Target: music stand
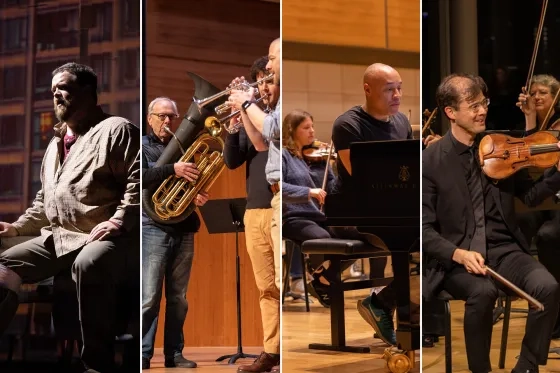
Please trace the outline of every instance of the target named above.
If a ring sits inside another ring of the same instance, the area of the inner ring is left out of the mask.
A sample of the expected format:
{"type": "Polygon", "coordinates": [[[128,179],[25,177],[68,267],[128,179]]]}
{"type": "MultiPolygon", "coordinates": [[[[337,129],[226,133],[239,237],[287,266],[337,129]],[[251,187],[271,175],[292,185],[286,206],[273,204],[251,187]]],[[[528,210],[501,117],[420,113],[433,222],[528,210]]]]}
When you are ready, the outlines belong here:
{"type": "Polygon", "coordinates": [[[235,232],[236,240],[236,282],[237,304],[237,326],[238,348],[236,354],[220,356],[216,361],[219,362],[229,358],[229,364],[234,364],[238,358],[257,358],[258,356],[244,353],[242,347],[241,322],[241,301],[240,278],[239,238],[239,232],[244,230],[243,218],[246,207],[246,198],[237,198],[235,199],[224,199],[210,200],[203,206],[199,207],[203,219],[206,225],[209,234],[227,233],[231,233],[235,232]]]}

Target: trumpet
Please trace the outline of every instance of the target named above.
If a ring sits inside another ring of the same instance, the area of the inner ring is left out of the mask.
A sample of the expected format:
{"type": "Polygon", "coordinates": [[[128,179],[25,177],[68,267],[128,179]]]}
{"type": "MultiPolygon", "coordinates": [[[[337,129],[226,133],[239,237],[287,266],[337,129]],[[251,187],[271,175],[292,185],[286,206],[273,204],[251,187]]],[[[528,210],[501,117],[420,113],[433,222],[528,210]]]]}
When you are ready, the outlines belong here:
{"type": "MultiPolygon", "coordinates": [[[[272,73],[253,83],[244,82],[232,87],[230,87],[218,93],[203,99],[199,99],[193,98],[194,103],[195,103],[200,111],[202,111],[202,108],[218,99],[230,94],[234,90],[247,90],[252,87],[254,87],[266,81],[273,80],[274,74],[272,73]]],[[[221,115],[230,108],[225,102],[224,104],[218,105],[215,109],[216,114],[221,115]]]]}
{"type": "MultiPolygon", "coordinates": [[[[238,122],[229,128],[228,122],[233,118],[240,115],[241,110],[237,110],[226,116],[227,117],[220,118],[213,116],[206,117],[205,124],[206,127],[214,127],[218,125],[223,126],[226,132],[230,134],[234,134],[239,132],[243,125],[241,118],[239,118],[238,122]]],[[[258,103],[261,101],[270,95],[266,95],[260,97],[253,102],[258,103]]],[[[266,113],[269,110],[265,110],[266,113]]]]}

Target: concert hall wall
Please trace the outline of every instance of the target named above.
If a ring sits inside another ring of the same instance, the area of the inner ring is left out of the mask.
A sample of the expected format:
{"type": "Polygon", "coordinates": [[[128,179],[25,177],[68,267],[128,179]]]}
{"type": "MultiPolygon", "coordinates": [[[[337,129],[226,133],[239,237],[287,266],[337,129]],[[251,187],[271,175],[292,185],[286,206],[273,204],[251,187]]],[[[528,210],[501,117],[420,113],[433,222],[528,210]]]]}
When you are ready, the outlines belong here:
{"type": "Polygon", "coordinates": [[[283,83],[282,99],[284,115],[295,108],[307,110],[314,116],[316,136],[320,141],[330,142],[332,125],[336,117],[351,107],[364,103],[362,82],[364,70],[372,63],[381,62],[391,65],[398,70],[403,80],[403,96],[400,110],[407,115],[411,109],[411,122],[416,135],[420,124],[420,33],[419,2],[415,0],[386,1],[382,0],[365,0],[353,1],[347,0],[304,2],[293,0],[283,0],[283,83]]]}

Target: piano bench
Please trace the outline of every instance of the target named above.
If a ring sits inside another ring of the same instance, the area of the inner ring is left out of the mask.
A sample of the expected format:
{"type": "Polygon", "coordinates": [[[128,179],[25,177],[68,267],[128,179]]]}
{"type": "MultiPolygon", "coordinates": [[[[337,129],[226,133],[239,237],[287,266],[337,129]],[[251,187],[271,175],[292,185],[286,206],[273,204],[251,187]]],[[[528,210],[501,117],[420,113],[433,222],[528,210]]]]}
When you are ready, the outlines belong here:
{"type": "Polygon", "coordinates": [[[331,300],[330,310],[331,326],[331,344],[320,344],[314,343],[309,345],[309,349],[363,353],[370,353],[370,348],[367,346],[346,346],[345,326],[344,293],[346,291],[362,289],[369,289],[374,287],[385,286],[392,282],[393,278],[379,278],[346,282],[342,281],[341,261],[345,261],[365,258],[388,257],[391,253],[358,240],[354,240],[336,239],[332,238],[330,239],[315,239],[302,242],[302,252],[308,254],[323,254],[325,260],[330,260],[330,267],[336,275],[335,279],[331,284],[330,294],[331,300]]]}
{"type": "MultiPolygon", "coordinates": [[[[442,290],[437,296],[436,298],[444,302],[445,306],[445,336],[444,334],[445,342],[445,373],[452,373],[452,354],[451,325],[451,311],[449,302],[456,299],[446,291],[442,290]]],[[[499,296],[505,298],[504,321],[502,331],[502,335],[500,347],[499,363],[498,365],[500,369],[504,369],[505,365],[506,352],[511,310],[511,296],[508,294],[499,290],[499,296]]]]}

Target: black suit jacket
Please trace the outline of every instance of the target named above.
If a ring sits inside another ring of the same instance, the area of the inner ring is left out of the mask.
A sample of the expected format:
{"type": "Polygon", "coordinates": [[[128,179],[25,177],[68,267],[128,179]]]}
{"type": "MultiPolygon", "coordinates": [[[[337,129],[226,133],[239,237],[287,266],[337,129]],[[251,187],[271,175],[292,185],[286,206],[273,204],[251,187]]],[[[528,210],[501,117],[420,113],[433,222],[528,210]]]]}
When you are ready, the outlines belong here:
{"type": "MultiPolygon", "coordinates": [[[[453,146],[450,130],[445,136],[422,152],[422,244],[425,266],[423,284],[423,296],[428,299],[439,291],[446,271],[453,269],[452,256],[456,248],[468,249],[475,229],[474,213],[461,162],[453,146]]],[[[514,197],[518,197],[527,205],[531,207],[537,206],[560,189],[560,173],[554,167],[547,170],[543,178],[536,182],[530,177],[527,169],[522,169],[510,177],[491,184],[492,194],[502,217],[505,223],[522,249],[529,253],[529,245],[517,225],[514,207],[514,197]]]]}

